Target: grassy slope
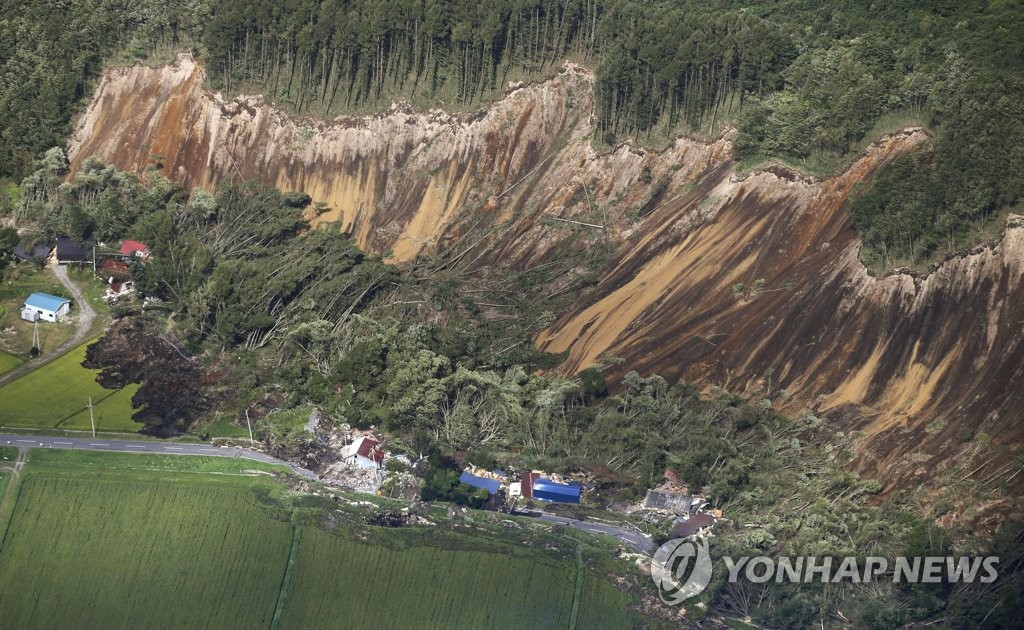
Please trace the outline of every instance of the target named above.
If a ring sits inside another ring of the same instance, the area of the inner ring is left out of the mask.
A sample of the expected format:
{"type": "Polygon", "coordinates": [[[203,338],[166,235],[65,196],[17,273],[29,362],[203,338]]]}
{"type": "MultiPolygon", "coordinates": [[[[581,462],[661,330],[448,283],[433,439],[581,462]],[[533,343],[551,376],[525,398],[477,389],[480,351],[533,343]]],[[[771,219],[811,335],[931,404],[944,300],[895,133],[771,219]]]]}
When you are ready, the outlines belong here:
{"type": "Polygon", "coordinates": [[[137,431],[141,425],[130,419],[133,412],[130,400],[139,386],[130,385],[121,390],[107,390],[94,381],[98,372],[81,367],[87,343],[70,351],[63,356],[35,371],[0,388],[0,426],[90,430],[90,421],[87,405],[91,396],[98,431],[137,431]]]}
{"type": "Polygon", "coordinates": [[[8,371],[16,367],[22,363],[22,360],[18,357],[11,354],[0,351],[0,374],[8,371]]]}
{"type": "MultiPolygon", "coordinates": [[[[280,600],[280,627],[567,627],[578,573],[574,560],[547,555],[536,546],[518,544],[515,536],[498,539],[450,532],[441,527],[392,529],[339,526],[329,533],[305,518],[296,526],[268,506],[267,497],[284,497],[282,486],[264,476],[240,477],[247,469],[268,467],[236,459],[34,450],[26,468],[10,527],[0,547],[0,608],[11,627],[198,626],[228,628],[269,626],[280,600]],[[288,581],[283,580],[293,540],[298,540],[288,581]]],[[[628,627],[637,621],[627,609],[627,600],[595,571],[587,569],[579,627],[628,627]]]]}

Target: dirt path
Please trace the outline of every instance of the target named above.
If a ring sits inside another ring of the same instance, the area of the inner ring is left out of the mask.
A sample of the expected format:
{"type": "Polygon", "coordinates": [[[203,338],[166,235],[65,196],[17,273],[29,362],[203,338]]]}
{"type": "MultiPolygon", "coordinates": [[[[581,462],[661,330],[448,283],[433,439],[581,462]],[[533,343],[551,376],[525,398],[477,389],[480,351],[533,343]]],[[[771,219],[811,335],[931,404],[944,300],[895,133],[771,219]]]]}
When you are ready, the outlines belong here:
{"type": "Polygon", "coordinates": [[[53,351],[43,356],[28,361],[0,376],[0,386],[17,379],[39,368],[57,358],[86,340],[92,328],[96,313],[78,287],[68,276],[66,267],[62,265],[54,265],[50,267],[58,281],[68,289],[74,299],[72,307],[75,320],[75,330],[72,336],[53,351]]]}

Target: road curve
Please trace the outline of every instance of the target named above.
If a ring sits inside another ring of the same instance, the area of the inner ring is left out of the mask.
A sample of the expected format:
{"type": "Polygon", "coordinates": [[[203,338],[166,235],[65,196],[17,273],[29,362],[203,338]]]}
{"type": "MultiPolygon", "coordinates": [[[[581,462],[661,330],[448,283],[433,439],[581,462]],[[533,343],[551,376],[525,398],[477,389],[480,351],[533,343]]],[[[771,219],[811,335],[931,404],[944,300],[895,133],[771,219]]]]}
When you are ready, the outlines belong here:
{"type": "Polygon", "coordinates": [[[230,458],[241,458],[271,464],[286,466],[297,474],[309,479],[318,479],[315,473],[291,463],[254,450],[236,447],[218,447],[208,444],[170,443],[147,441],[136,441],[116,439],[39,436],[29,436],[10,434],[0,434],[0,445],[8,445],[23,448],[48,448],[133,453],[176,455],[208,456],[230,458]]]}

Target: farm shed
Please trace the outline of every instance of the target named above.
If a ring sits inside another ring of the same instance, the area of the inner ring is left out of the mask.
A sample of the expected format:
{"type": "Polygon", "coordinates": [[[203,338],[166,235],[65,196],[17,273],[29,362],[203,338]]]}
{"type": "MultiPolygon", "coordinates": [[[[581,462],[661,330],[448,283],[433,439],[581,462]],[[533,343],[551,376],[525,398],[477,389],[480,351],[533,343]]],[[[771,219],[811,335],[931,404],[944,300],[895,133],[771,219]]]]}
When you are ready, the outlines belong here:
{"type": "Polygon", "coordinates": [[[532,486],[532,498],[544,501],[562,503],[568,503],[579,504],[582,488],[579,486],[557,483],[540,477],[533,479],[532,486]]]}
{"type": "Polygon", "coordinates": [[[71,301],[68,299],[43,293],[33,293],[26,300],[22,309],[21,314],[22,319],[29,321],[35,321],[35,319],[30,319],[29,315],[34,312],[40,320],[52,322],[57,322],[62,321],[64,317],[70,311],[71,301]]]}
{"type": "Polygon", "coordinates": [[[473,487],[486,489],[490,495],[494,495],[501,489],[501,483],[497,480],[478,476],[464,470],[459,477],[459,482],[469,485],[473,487]]]}

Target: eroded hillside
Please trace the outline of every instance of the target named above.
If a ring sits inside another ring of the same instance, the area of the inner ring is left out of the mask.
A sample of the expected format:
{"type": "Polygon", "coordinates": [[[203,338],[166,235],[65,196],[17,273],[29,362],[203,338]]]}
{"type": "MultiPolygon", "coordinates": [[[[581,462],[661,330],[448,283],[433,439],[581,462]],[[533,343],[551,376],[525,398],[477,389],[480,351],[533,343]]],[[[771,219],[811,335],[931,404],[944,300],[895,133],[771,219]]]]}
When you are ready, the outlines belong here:
{"type": "Polygon", "coordinates": [[[770,396],[785,388],[791,410],[811,408],[848,428],[865,431],[858,458],[862,469],[895,487],[912,487],[972,452],[979,477],[1000,474],[1012,479],[1017,446],[1024,434],[1023,354],[1018,334],[1024,315],[1020,286],[1024,256],[1024,224],[1013,218],[1002,241],[950,260],[925,278],[899,273],[874,279],[858,260],[859,241],[846,212],[852,194],[890,160],[928,140],[925,131],[911,128],[876,141],[840,176],[820,181],[775,166],[738,176],[727,136],[711,142],[682,138],[661,153],[621,145],[600,155],[591,147],[594,119],[593,74],[572,64],[541,85],[510,86],[504,99],[475,114],[416,113],[400,105],[373,117],[319,121],[294,119],[257,96],[228,102],[204,88],[202,69],[186,56],[157,70],[141,66],[113,70],[105,76],[69,144],[73,168],[91,155],[129,171],[153,165],[191,186],[211,187],[226,177],[258,178],[285,190],[303,190],[327,208],[317,221],[338,221],[363,247],[405,262],[425,252],[446,251],[453,262],[473,271],[500,267],[524,270],[584,248],[603,246],[614,251],[595,285],[536,340],[543,349],[569,352],[563,370],[574,371],[616,356],[626,361],[608,367],[611,382],[628,368],[770,396]],[[981,457],[977,438],[982,432],[997,439],[981,457]]]}

